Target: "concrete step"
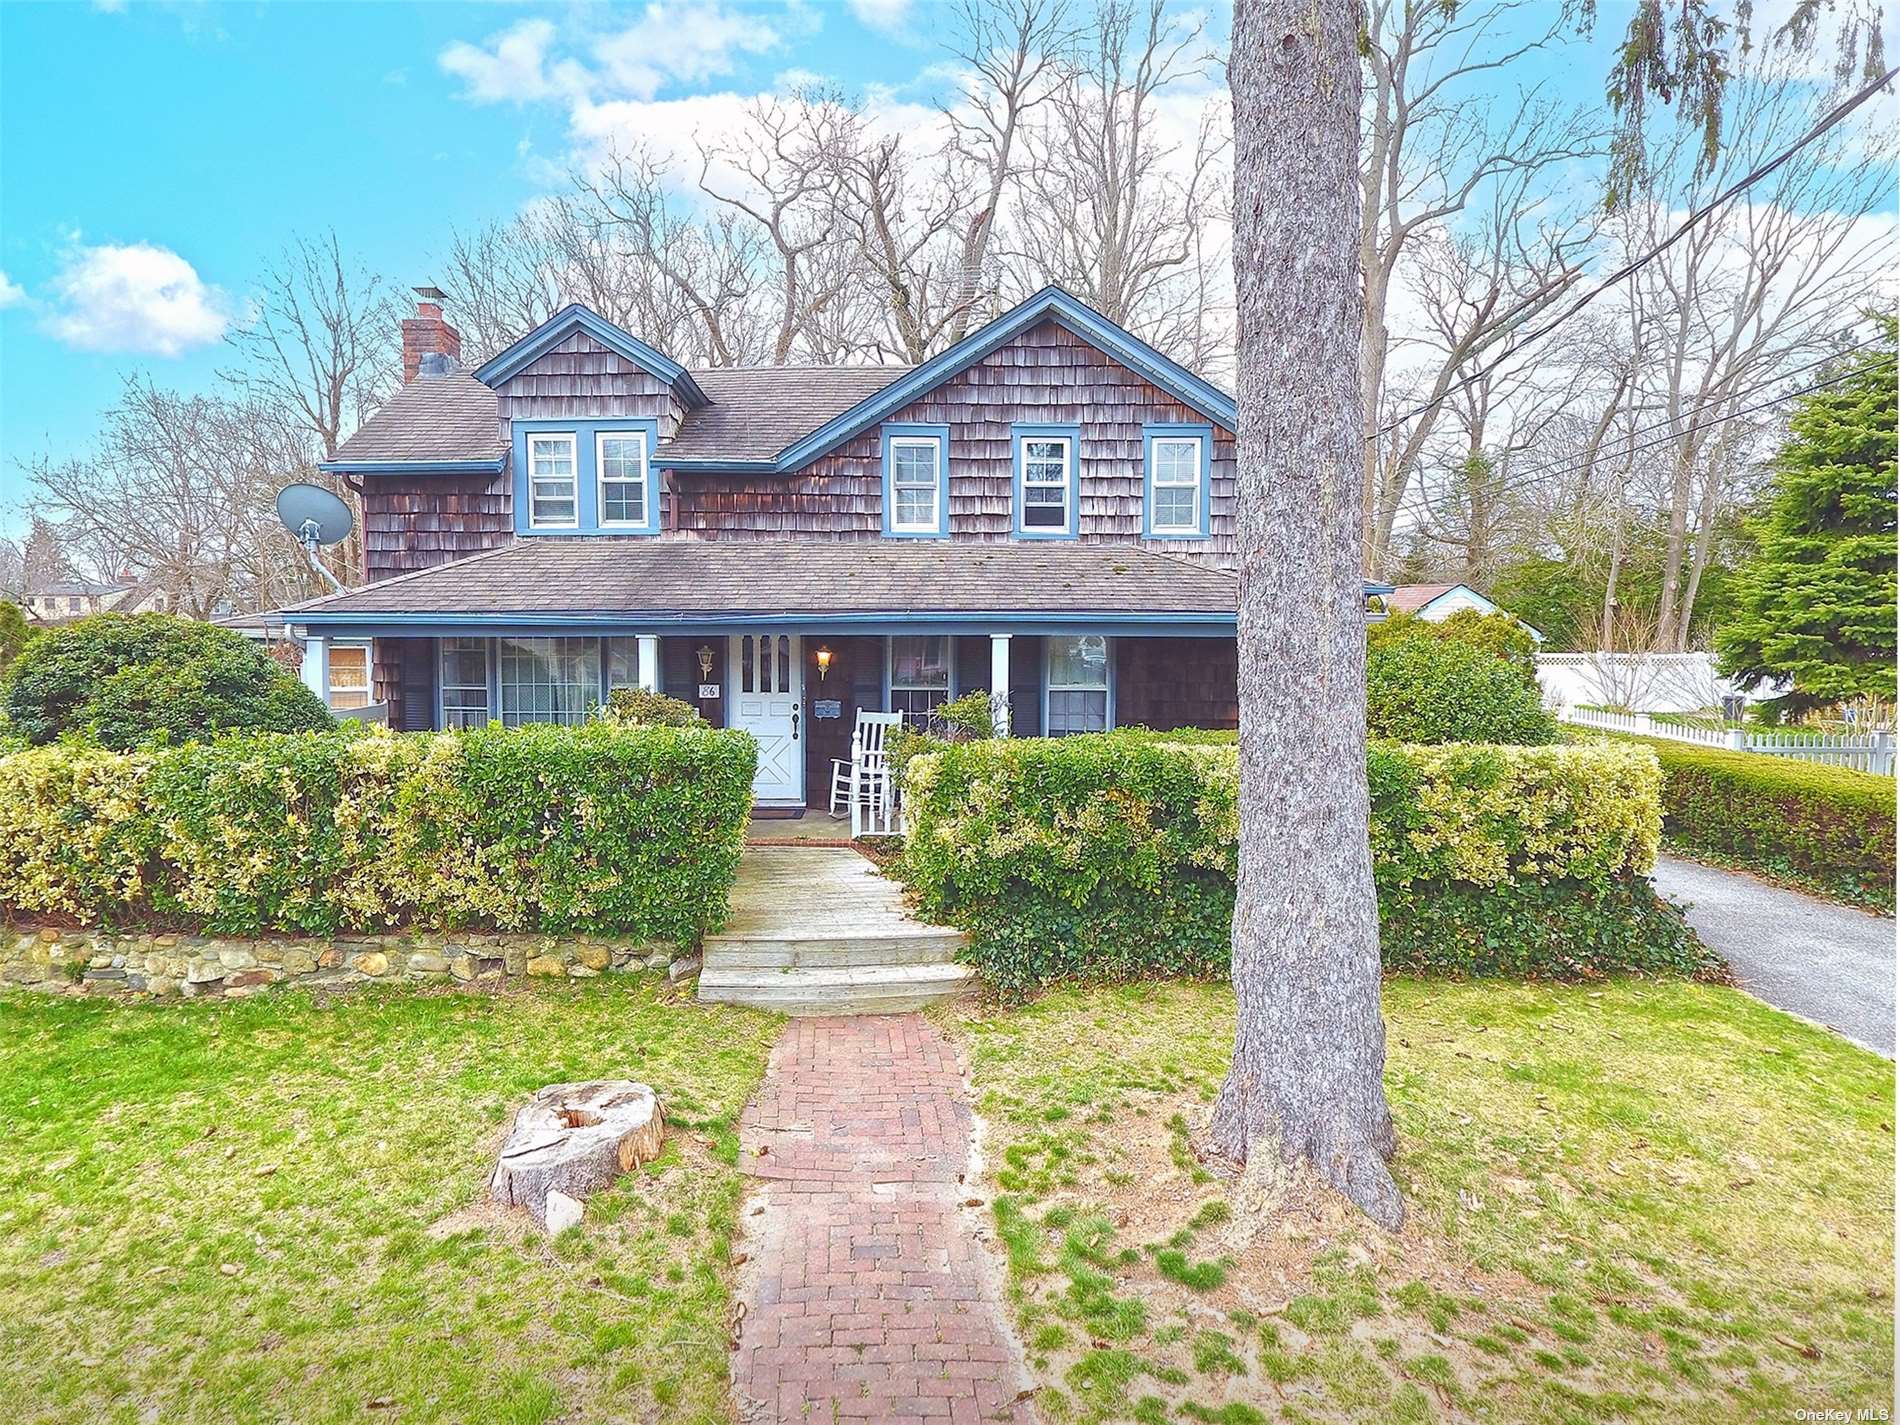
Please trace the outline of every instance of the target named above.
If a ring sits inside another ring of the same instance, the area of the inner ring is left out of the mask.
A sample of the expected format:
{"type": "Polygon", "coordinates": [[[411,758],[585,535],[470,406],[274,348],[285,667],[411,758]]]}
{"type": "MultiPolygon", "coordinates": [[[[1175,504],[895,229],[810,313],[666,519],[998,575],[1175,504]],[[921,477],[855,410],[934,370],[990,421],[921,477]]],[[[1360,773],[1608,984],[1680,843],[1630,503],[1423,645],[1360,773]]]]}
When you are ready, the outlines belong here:
{"type": "Polygon", "coordinates": [[[946,964],[952,962],[965,941],[959,931],[920,925],[913,928],[861,935],[789,936],[784,935],[710,936],[704,943],[705,968],[722,970],[766,970],[946,964]]]}
{"type": "Polygon", "coordinates": [[[709,962],[698,980],[698,997],[701,1001],[742,1005],[795,1016],[897,1013],[915,1010],[957,995],[974,982],[977,973],[967,965],[945,964],[769,969],[716,969],[709,962]]]}

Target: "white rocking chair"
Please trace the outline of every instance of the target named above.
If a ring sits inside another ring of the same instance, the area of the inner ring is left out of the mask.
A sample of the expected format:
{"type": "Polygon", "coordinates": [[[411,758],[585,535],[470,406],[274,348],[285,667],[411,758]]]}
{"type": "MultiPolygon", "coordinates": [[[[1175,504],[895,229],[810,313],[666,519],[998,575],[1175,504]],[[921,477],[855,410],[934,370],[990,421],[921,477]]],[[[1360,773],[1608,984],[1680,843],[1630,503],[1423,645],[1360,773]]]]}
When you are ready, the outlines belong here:
{"type": "Polygon", "coordinates": [[[833,759],[830,812],[837,816],[848,810],[852,819],[852,835],[889,833],[891,790],[886,742],[890,728],[900,725],[904,714],[862,711],[857,714],[852,739],[852,756],[848,759],[833,759]]]}

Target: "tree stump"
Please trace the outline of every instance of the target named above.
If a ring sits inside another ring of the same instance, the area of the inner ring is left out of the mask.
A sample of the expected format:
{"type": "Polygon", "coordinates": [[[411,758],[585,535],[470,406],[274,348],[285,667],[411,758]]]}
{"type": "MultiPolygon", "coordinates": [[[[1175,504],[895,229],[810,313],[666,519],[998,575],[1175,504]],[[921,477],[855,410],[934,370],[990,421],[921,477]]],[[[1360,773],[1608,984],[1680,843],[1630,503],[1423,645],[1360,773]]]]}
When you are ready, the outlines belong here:
{"type": "Polygon", "coordinates": [[[558,1231],[577,1220],[577,1210],[566,1202],[555,1202],[556,1225],[550,1226],[549,1194],[578,1203],[660,1153],[664,1140],[664,1118],[654,1091],[645,1085],[621,1079],[547,1086],[518,1111],[501,1149],[490,1185],[493,1200],[525,1209],[543,1230],[558,1231]]]}

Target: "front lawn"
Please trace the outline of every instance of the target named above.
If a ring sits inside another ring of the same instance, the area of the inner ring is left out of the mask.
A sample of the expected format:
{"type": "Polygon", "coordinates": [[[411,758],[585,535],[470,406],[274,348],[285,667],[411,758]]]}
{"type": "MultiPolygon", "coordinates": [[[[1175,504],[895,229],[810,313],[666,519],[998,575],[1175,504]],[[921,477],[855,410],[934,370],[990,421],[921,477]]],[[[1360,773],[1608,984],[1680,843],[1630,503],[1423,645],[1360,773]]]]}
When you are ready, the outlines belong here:
{"type": "Polygon", "coordinates": [[[1191,1131],[1221,1082],[1232,1039],[1232,994],[1224,986],[1160,984],[1053,993],[1025,1007],[947,1014],[970,1050],[1012,1303],[1049,1420],[1257,1424],[1269,1420],[1549,1422],[1790,1419],[1796,1407],[1890,1407],[1893,1400],[1893,1065],[1723,987],[1630,981],[1574,986],[1390,981],[1384,993],[1390,1036],[1387,1082],[1402,1141],[1396,1171],[1412,1215],[1404,1232],[1389,1239],[1328,1196],[1306,1194],[1250,1242],[1229,1215],[1228,1188],[1192,1156],[1191,1131]]]}
{"type": "Polygon", "coordinates": [[[655,982],[617,979],[488,995],[392,990],[320,1001],[296,992],[218,1004],[134,1006],[12,995],[0,1002],[0,1413],[10,1425],[62,1422],[363,1422],[726,1421],[730,1245],[741,1195],[736,1117],[761,1077],[777,1021],[750,1012],[664,1000],[655,982]],[[549,1082],[608,1076],[637,1077],[658,1089],[671,1123],[663,1157],[591,1201],[585,1226],[554,1244],[486,1206],[486,1175],[509,1113],[533,1090],[549,1082]]]}

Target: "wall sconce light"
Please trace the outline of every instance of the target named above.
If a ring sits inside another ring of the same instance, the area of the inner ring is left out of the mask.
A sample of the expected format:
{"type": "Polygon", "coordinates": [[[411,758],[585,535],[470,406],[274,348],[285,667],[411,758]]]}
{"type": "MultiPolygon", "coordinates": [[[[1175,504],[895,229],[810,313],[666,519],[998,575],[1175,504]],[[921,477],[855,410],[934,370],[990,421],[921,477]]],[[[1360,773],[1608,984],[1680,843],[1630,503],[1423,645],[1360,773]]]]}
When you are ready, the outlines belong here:
{"type": "Polygon", "coordinates": [[[826,678],[833,659],[833,651],[827,646],[821,645],[816,649],[815,656],[821,682],[826,678]]]}
{"type": "Polygon", "coordinates": [[[702,682],[710,679],[714,655],[713,649],[707,645],[702,645],[696,650],[696,654],[702,682]]]}

